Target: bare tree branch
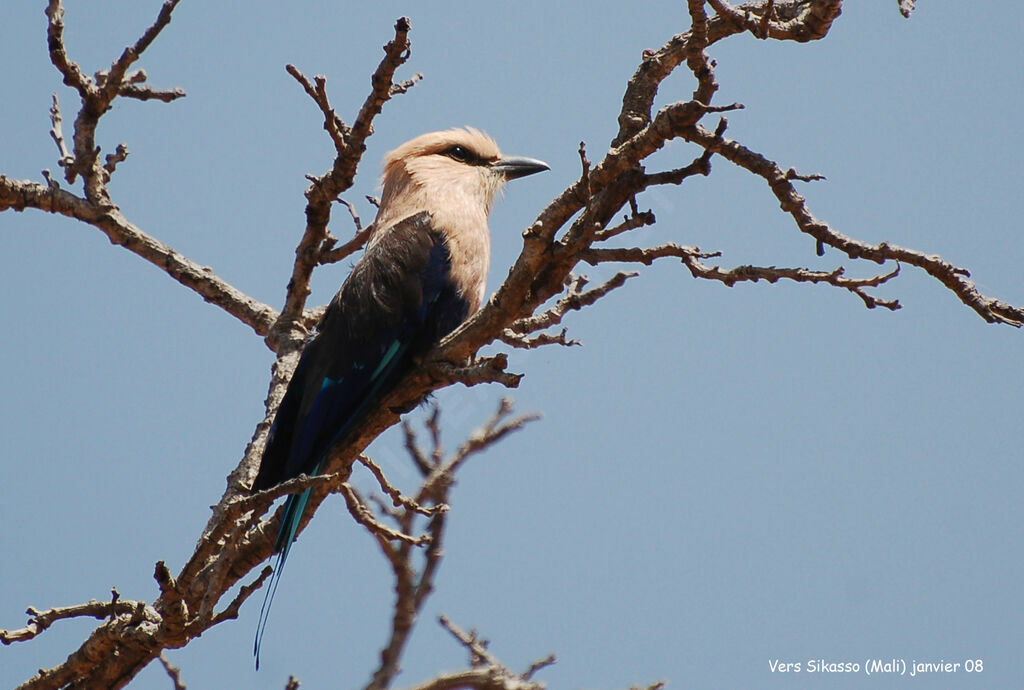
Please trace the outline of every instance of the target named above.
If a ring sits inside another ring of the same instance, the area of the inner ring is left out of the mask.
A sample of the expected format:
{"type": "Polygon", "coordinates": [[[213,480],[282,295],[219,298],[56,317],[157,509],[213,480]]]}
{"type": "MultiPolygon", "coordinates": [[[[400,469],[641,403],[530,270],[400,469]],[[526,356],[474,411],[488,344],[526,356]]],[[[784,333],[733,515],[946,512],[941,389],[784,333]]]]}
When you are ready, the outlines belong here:
{"type": "Polygon", "coordinates": [[[81,97],[81,107],[75,121],[72,148],[68,148],[63,131],[60,106],[55,94],[51,111],[51,135],[58,148],[60,166],[64,168],[66,181],[73,184],[80,175],[84,182],[84,198],[61,190],[52,179],[44,185],[25,180],[16,180],[0,175],[0,211],[31,208],[67,216],[91,225],[104,232],[113,244],[120,245],[161,269],[180,283],[239,319],[260,335],[267,335],[278,316],[276,311],[243,293],[220,278],[209,268],[198,264],[146,233],[123,216],[110,197],[107,184],[117,165],[128,157],[127,147],[122,144],[100,164],[94,135],[98,122],[118,95],[140,98],[159,98],[166,101],[181,97],[184,93],[177,89],[166,99],[140,85],[147,77],[143,70],[127,71],[169,22],[178,0],[167,0],[150,27],[112,63],[110,69],[98,73],[94,81],[68,56],[64,43],[64,9],[60,0],[50,0],[46,12],[48,18],[47,35],[51,61],[64,77],[64,83],[75,88],[81,97]]]}
{"type": "Polygon", "coordinates": [[[688,267],[694,277],[718,281],[730,287],[739,282],[757,282],[761,280],[774,283],[781,279],[813,284],[822,283],[844,288],[860,297],[868,308],[880,306],[893,310],[901,308],[898,300],[884,300],[865,293],[863,288],[876,287],[898,276],[900,271],[898,264],[891,272],[867,278],[846,278],[844,267],[839,267],[830,272],[817,271],[801,268],[762,267],[746,265],[724,270],[717,266],[707,266],[700,259],[718,256],[719,252],[705,253],[694,247],[683,247],[672,243],[648,249],[634,248],[594,248],[583,253],[583,259],[594,265],[607,262],[632,262],[650,265],[658,258],[677,257],[688,267]]]}
{"type": "Polygon", "coordinates": [[[758,38],[764,39],[791,40],[802,42],[823,38],[832,22],[839,13],[842,0],[820,0],[816,2],[793,3],[775,2],[771,0],[734,7],[724,0],[708,0],[708,4],[712,6],[718,14],[736,26],[750,32],[758,38]]]}
{"type": "Polygon", "coordinates": [[[41,611],[29,606],[26,613],[31,617],[25,627],[13,630],[0,630],[0,641],[5,645],[30,640],[49,628],[56,621],[79,617],[90,617],[102,620],[115,615],[135,613],[139,607],[146,607],[144,602],[114,599],[106,602],[91,600],[86,603],[63,607],[57,607],[41,611]]]}
{"type": "Polygon", "coordinates": [[[162,270],[182,285],[196,292],[206,301],[218,306],[250,327],[257,335],[265,336],[279,315],[274,309],[243,293],[216,275],[210,267],[198,264],[142,230],[127,219],[115,208],[102,208],[69,192],[27,180],[16,180],[0,175],[0,212],[8,208],[17,211],[33,208],[82,221],[102,231],[113,244],[123,247],[162,270]]]}
{"type": "Polygon", "coordinates": [[[416,501],[421,502],[443,490],[450,484],[455,474],[468,459],[496,443],[510,433],[520,430],[527,424],[540,418],[538,414],[527,414],[509,419],[514,408],[511,399],[503,398],[493,416],[483,425],[470,434],[469,438],[461,445],[451,457],[435,466],[427,477],[416,501]]]}
{"type": "Polygon", "coordinates": [[[394,38],[384,47],[385,55],[373,75],[371,92],[360,109],[351,128],[344,124],[330,106],[326,96],[325,78],[319,76],[315,87],[293,67],[288,67],[288,72],[299,81],[324,114],[325,128],[332,137],[337,153],[331,171],[313,179],[306,192],[306,229],[296,249],[296,257],[281,318],[282,323],[272,337],[274,341],[289,341],[292,347],[297,347],[296,338],[277,333],[283,328],[293,328],[292,324],[300,320],[309,292],[309,282],[313,269],[320,263],[323,244],[327,238],[332,202],[343,192],[352,186],[358,164],[365,149],[365,141],[373,132],[372,121],[396,91],[392,90],[394,72],[408,59],[410,22],[403,16],[396,21],[394,38]]]}
{"type": "Polygon", "coordinates": [[[492,690],[543,690],[546,685],[532,680],[532,676],[538,671],[556,662],[553,655],[534,661],[524,673],[517,674],[512,671],[487,649],[486,642],[479,639],[475,631],[465,632],[443,615],[439,619],[440,624],[461,644],[470,652],[470,668],[458,672],[440,674],[431,680],[415,686],[409,690],[447,690],[455,688],[474,688],[492,690]]]}
{"type": "Polygon", "coordinates": [[[392,535],[373,530],[378,544],[391,565],[395,578],[396,597],[389,640],[381,652],[381,662],[367,686],[366,690],[380,690],[389,687],[399,668],[398,664],[418,615],[432,590],[435,576],[443,555],[443,539],[448,511],[444,509],[450,503],[449,492],[454,483],[455,472],[470,457],[497,442],[507,434],[519,429],[534,417],[526,416],[509,420],[512,410],[511,402],[504,399],[495,414],[483,425],[447,460],[442,460],[437,411],[426,421],[433,443],[432,460],[419,448],[411,427],[406,426],[407,445],[424,478],[414,500],[396,502],[396,508],[401,507],[397,517],[400,533],[411,534],[417,517],[423,514],[422,506],[435,506],[427,524],[427,539],[418,543],[401,539],[397,546],[391,546],[392,535]],[[422,566],[418,571],[413,562],[414,546],[427,545],[422,566]]]}
{"type": "Polygon", "coordinates": [[[975,311],[988,323],[1002,323],[1018,327],[1024,324],[1024,309],[981,294],[976,288],[967,269],[955,266],[938,256],[882,242],[874,245],[846,236],[814,216],[808,208],[805,200],[794,187],[788,174],[776,163],[735,141],[717,135],[696,124],[682,133],[683,137],[763,178],[779,200],[783,210],[791,215],[800,229],[825,245],[831,246],[843,252],[852,259],[864,259],[880,264],[889,260],[911,265],[923,269],[956,294],[961,301],[975,311]]]}
{"type": "MultiPolygon", "coordinates": [[[[106,185],[109,176],[98,163],[99,148],[95,144],[95,133],[100,117],[109,110],[112,102],[122,92],[128,68],[135,62],[169,23],[178,0],[166,0],[153,24],[147,28],[135,43],[125,48],[120,57],[112,63],[110,69],[99,74],[95,80],[89,78],[76,63],[68,58],[64,40],[64,10],[61,0],[49,0],[46,12],[48,19],[47,37],[51,61],[64,77],[64,83],[75,88],[81,97],[82,105],[74,125],[73,154],[64,167],[66,180],[73,184],[78,174],[84,178],[85,196],[93,205],[103,209],[116,208],[110,198],[106,185]]],[[[134,98],[140,97],[142,89],[129,81],[128,90],[134,98]]],[[[181,96],[176,93],[170,100],[181,96]]],[[[63,150],[60,159],[65,160],[63,150]]]]}
{"type": "Polygon", "coordinates": [[[546,687],[543,683],[525,682],[513,674],[489,667],[482,667],[449,673],[443,673],[428,681],[410,688],[408,690],[454,690],[458,688],[468,688],[480,690],[542,690],[546,687]]]}

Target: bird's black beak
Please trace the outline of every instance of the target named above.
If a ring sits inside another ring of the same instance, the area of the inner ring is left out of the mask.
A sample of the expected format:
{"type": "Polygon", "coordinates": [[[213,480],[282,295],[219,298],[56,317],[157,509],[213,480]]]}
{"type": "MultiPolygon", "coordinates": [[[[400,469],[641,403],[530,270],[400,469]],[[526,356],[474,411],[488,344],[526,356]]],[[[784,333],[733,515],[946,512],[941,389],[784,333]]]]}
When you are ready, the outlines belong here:
{"type": "Polygon", "coordinates": [[[498,159],[491,164],[492,169],[499,173],[507,180],[516,179],[544,171],[549,170],[551,167],[542,161],[528,157],[506,156],[498,159]]]}

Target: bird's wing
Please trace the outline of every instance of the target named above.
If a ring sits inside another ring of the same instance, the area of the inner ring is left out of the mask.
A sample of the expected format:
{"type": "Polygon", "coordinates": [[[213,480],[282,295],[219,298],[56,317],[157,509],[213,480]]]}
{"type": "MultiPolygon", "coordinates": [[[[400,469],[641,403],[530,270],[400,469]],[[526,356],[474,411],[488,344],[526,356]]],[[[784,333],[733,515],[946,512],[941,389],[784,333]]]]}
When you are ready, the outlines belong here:
{"type": "Polygon", "coordinates": [[[432,226],[429,213],[420,213],[383,230],[356,266],[327,309],[316,334],[307,345],[275,419],[254,489],[265,488],[302,473],[315,473],[327,451],[357,425],[370,406],[407,371],[413,357],[426,351],[468,317],[469,302],[454,288],[449,275],[451,257],[443,235],[432,226]]]}

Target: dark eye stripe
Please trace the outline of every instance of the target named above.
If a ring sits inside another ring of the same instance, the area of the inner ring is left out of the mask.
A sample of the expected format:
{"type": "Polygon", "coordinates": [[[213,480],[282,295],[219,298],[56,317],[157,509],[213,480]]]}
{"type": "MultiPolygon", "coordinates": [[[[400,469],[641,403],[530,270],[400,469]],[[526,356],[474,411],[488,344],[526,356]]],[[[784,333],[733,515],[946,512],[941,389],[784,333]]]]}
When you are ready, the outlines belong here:
{"type": "Polygon", "coordinates": [[[482,165],[484,162],[479,155],[467,147],[460,145],[454,145],[442,151],[442,154],[447,156],[458,162],[473,165],[482,165]]]}

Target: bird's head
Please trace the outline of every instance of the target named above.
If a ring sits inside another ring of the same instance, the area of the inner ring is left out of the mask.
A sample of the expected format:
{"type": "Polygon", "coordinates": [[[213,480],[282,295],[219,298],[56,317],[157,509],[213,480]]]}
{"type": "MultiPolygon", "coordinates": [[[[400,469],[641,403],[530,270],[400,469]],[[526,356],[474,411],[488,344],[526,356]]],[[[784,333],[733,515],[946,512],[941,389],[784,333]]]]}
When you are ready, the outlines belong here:
{"type": "Polygon", "coordinates": [[[549,169],[544,162],[531,158],[502,155],[495,141],[484,133],[469,127],[425,134],[403,144],[385,155],[380,212],[385,218],[378,217],[378,223],[386,225],[419,211],[451,208],[482,215],[485,222],[495,196],[507,181],[549,169]]]}

